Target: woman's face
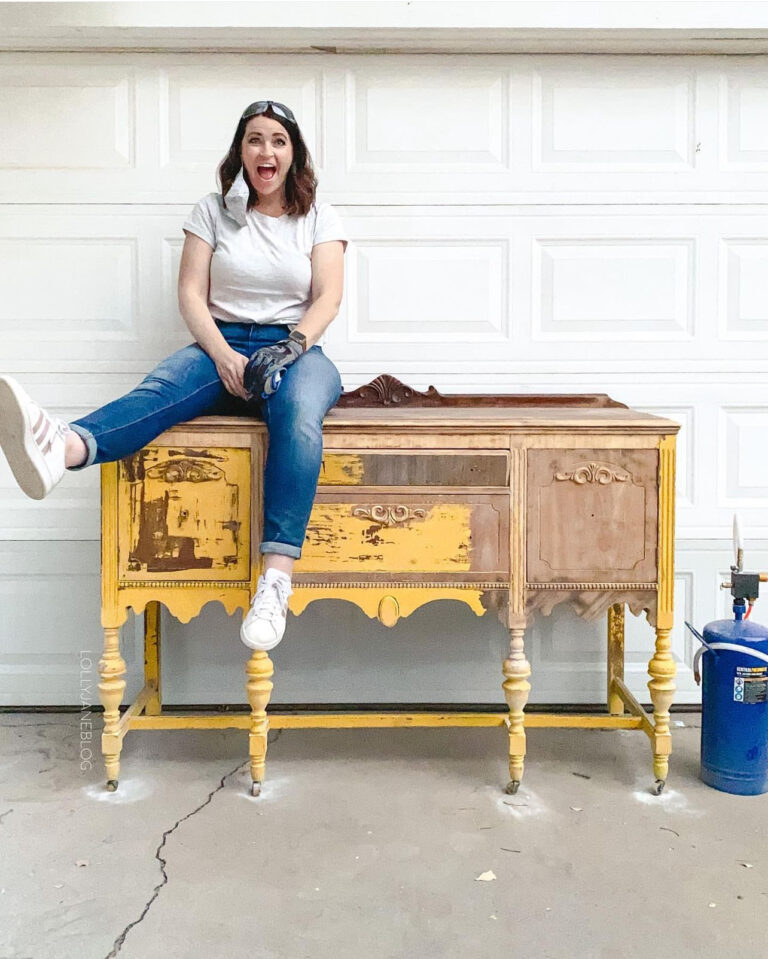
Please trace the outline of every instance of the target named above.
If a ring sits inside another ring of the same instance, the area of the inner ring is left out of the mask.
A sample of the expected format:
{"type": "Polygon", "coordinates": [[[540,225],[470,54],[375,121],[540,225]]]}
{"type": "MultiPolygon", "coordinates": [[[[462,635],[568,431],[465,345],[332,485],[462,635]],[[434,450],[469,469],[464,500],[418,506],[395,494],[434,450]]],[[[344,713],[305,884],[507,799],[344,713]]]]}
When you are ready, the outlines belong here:
{"type": "Polygon", "coordinates": [[[277,121],[265,116],[258,116],[248,119],[241,146],[241,159],[251,184],[260,196],[265,196],[283,192],[284,184],[293,160],[293,147],[286,129],[277,121]]]}

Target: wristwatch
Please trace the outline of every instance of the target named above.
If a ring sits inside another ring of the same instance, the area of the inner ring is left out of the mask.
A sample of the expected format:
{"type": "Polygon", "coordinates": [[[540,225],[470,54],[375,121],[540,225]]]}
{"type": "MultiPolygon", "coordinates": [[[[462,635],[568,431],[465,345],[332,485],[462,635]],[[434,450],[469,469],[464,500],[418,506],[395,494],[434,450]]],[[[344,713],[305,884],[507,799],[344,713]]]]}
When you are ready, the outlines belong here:
{"type": "Polygon", "coordinates": [[[296,342],[302,347],[302,351],[306,353],[307,347],[307,339],[305,335],[294,328],[289,334],[288,338],[296,342]]]}

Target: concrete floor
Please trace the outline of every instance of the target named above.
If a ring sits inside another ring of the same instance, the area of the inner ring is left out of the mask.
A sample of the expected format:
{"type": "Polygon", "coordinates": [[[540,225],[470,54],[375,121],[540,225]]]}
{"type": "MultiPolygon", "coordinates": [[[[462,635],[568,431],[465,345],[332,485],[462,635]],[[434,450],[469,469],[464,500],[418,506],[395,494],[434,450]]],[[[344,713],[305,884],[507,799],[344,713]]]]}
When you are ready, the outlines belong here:
{"type": "Polygon", "coordinates": [[[546,959],[765,957],[768,899],[768,796],[739,798],[708,789],[698,779],[698,716],[676,716],[671,780],[663,797],[652,797],[648,741],[640,732],[531,730],[526,780],[517,796],[505,796],[505,731],[497,729],[290,731],[272,735],[264,793],[259,800],[249,797],[245,734],[237,731],[131,732],[126,740],[119,792],[103,791],[101,768],[80,771],[78,715],[2,715],[0,723],[0,959],[232,959],[401,959],[479,959],[508,955],[546,959]]]}

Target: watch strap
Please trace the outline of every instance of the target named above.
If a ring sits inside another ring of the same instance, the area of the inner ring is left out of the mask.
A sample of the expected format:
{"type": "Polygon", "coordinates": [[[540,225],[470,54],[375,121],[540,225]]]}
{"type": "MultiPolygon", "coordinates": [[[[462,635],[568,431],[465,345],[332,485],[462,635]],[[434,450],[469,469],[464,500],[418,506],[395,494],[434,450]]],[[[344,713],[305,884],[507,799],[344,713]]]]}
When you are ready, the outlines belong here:
{"type": "Polygon", "coordinates": [[[293,329],[287,337],[302,346],[303,351],[307,351],[307,339],[305,335],[297,330],[293,329]]]}

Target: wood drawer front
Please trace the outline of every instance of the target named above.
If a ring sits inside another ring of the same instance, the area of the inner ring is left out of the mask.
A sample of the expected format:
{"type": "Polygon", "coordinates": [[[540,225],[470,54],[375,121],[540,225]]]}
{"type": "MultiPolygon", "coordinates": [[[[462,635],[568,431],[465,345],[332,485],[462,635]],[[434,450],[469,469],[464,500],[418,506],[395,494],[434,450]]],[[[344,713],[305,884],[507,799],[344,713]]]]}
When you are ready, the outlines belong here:
{"type": "Polygon", "coordinates": [[[296,564],[296,572],[399,573],[474,573],[509,572],[509,498],[503,494],[470,494],[452,497],[448,494],[357,497],[321,493],[317,496],[310,519],[301,559],[296,564]]]}
{"type": "Polygon", "coordinates": [[[528,519],[527,580],[535,583],[578,582],[655,582],[657,577],[658,450],[603,449],[558,450],[529,450],[528,457],[528,519]]]}
{"type": "Polygon", "coordinates": [[[507,487],[509,471],[507,452],[396,452],[392,451],[370,452],[350,452],[330,450],[324,453],[319,480],[319,486],[452,487],[507,487]]]}
{"type": "Polygon", "coordinates": [[[118,516],[119,528],[118,577],[123,582],[143,582],[159,580],[226,581],[244,581],[250,578],[250,531],[251,459],[249,450],[228,448],[181,449],[169,447],[148,447],[120,462],[118,470],[118,516]]]}

